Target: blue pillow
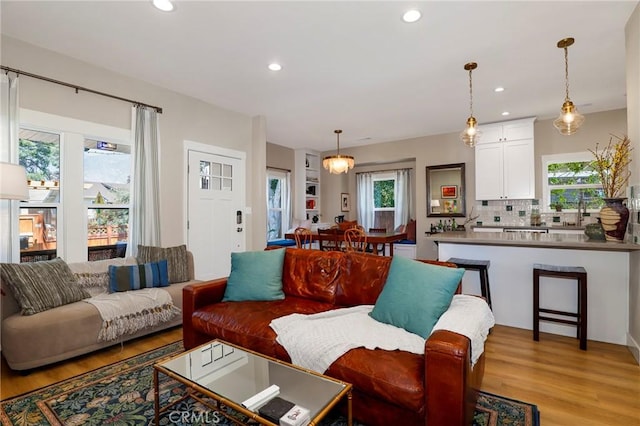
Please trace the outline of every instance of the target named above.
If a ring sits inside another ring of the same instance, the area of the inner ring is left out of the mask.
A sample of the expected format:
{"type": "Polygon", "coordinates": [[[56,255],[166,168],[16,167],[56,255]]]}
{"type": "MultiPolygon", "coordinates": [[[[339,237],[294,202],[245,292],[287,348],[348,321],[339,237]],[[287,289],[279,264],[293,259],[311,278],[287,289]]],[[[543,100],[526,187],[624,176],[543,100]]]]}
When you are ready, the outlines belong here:
{"type": "Polygon", "coordinates": [[[146,263],[139,265],[130,265],[120,266],[110,265],[108,270],[109,276],[109,287],[111,293],[155,287],[165,287],[169,285],[168,270],[168,260],[161,260],[157,262],[146,263]]]}
{"type": "Polygon", "coordinates": [[[222,301],[245,301],[250,300],[259,301],[282,300],[285,296],[282,287],[282,274],[284,258],[286,248],[273,250],[231,253],[231,271],[228,278],[224,296],[222,301]]]}
{"type": "Polygon", "coordinates": [[[375,304],[370,316],[378,321],[399,327],[424,338],[428,338],[435,324],[442,314],[448,309],[456,289],[463,275],[465,270],[461,268],[453,268],[429,264],[394,255],[385,285],[375,304]]]}

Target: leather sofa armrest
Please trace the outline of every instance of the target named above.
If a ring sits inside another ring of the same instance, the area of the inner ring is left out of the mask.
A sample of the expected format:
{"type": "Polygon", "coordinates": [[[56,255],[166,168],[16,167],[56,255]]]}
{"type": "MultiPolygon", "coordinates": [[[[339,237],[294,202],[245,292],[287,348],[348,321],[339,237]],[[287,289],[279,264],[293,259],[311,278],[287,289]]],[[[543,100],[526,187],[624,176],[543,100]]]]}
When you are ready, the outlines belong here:
{"type": "Polygon", "coordinates": [[[470,377],[471,373],[471,349],[469,339],[465,336],[445,330],[436,330],[427,340],[425,346],[425,390],[426,424],[431,426],[436,425],[459,426],[470,425],[477,396],[477,389],[472,389],[470,377]],[[471,404],[471,412],[469,412],[469,404],[471,404]]]}
{"type": "Polygon", "coordinates": [[[193,329],[192,322],[193,313],[197,310],[208,305],[221,302],[226,288],[227,278],[221,278],[214,280],[190,284],[183,287],[183,304],[182,308],[183,324],[183,340],[185,349],[190,349],[202,343],[202,337],[193,329]]]}

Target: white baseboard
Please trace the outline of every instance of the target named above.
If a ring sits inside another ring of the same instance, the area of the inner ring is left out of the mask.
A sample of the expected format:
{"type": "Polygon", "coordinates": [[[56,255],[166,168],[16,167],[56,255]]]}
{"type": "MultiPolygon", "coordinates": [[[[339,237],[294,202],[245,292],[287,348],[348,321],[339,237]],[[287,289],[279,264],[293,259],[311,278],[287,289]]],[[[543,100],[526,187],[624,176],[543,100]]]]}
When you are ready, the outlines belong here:
{"type": "Polygon", "coordinates": [[[630,333],[627,333],[627,346],[638,364],[640,365],[640,344],[634,340],[630,333]]]}

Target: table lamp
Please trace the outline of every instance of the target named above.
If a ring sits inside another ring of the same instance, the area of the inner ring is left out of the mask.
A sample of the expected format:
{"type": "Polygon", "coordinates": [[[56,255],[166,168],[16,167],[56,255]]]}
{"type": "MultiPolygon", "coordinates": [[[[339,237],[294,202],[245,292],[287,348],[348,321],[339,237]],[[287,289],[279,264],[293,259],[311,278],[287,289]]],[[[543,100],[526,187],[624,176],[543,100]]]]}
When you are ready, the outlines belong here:
{"type": "Polygon", "coordinates": [[[4,162],[0,162],[0,199],[17,200],[25,200],[29,198],[26,174],[25,168],[17,164],[4,162]]]}
{"type": "Polygon", "coordinates": [[[439,213],[440,207],[440,203],[438,199],[432,199],[431,201],[431,205],[432,213],[439,213]]]}

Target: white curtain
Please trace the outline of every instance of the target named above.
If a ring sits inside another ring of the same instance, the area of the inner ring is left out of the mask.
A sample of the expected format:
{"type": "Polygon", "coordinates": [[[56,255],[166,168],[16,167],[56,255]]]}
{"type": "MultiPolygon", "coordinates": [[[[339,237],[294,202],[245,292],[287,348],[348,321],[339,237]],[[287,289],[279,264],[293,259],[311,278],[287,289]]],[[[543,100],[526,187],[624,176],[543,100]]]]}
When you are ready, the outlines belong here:
{"type": "MultiPolygon", "coordinates": [[[[18,163],[19,104],[19,78],[10,76],[6,73],[0,75],[0,124],[1,130],[0,161],[14,163],[18,163]]],[[[18,220],[19,210],[19,202],[11,200],[0,200],[0,262],[19,262],[18,220]]]]}
{"type": "Polygon", "coordinates": [[[160,224],[159,181],[159,118],[155,109],[142,106],[136,106],[134,123],[135,145],[133,193],[130,221],[129,243],[127,249],[127,255],[136,255],[138,245],[147,245],[160,246],[161,242],[160,224]]]}
{"type": "Polygon", "coordinates": [[[373,174],[368,172],[356,173],[356,181],[358,202],[357,206],[358,220],[358,224],[364,227],[365,230],[374,227],[374,213],[373,208],[374,204],[373,199],[373,174]]]}
{"type": "Polygon", "coordinates": [[[407,224],[411,218],[411,215],[413,200],[411,188],[411,170],[409,169],[396,170],[395,201],[396,203],[394,219],[394,229],[403,224],[407,224]]]}

